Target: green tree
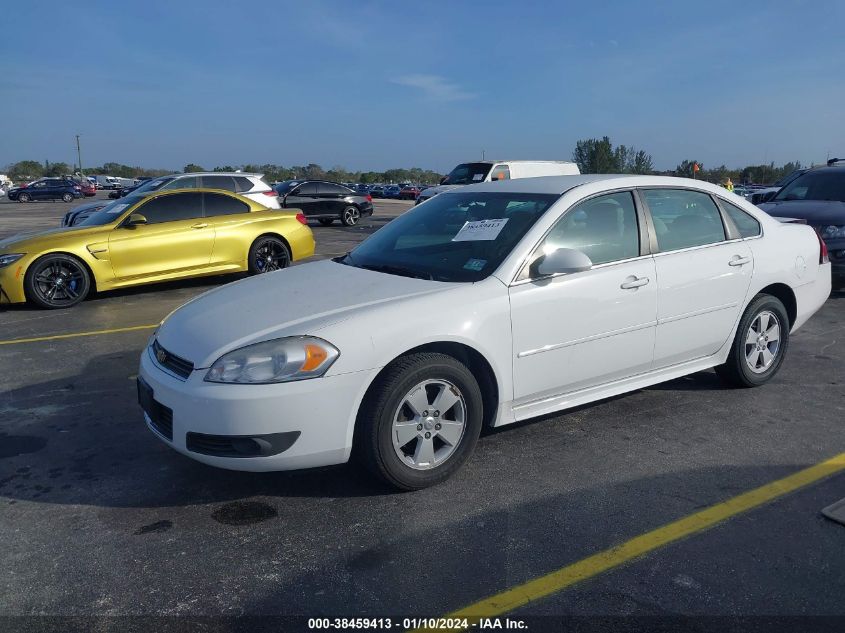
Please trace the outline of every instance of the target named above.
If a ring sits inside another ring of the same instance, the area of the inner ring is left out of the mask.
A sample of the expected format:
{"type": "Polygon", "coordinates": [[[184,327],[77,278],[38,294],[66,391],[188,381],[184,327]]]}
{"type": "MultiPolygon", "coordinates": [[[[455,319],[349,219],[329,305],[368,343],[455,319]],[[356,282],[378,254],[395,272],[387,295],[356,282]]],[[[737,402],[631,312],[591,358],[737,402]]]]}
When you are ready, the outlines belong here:
{"type": "Polygon", "coordinates": [[[609,138],[605,136],[601,139],[591,139],[579,140],[573,153],[573,158],[582,173],[618,173],[622,171],[619,161],[620,157],[614,150],[609,138]]]}
{"type": "Polygon", "coordinates": [[[686,159],[675,168],[675,176],[682,177],[693,178],[694,174],[694,166],[697,162],[700,170],[703,170],[703,166],[700,161],[692,160],[686,160],[686,159]]]}
{"type": "Polygon", "coordinates": [[[49,163],[49,167],[43,171],[43,175],[47,176],[51,176],[55,177],[70,174],[72,170],[68,164],[64,162],[56,162],[52,163],[49,163]]]}
{"type": "Polygon", "coordinates": [[[654,170],[652,156],[643,150],[638,150],[634,156],[630,170],[629,168],[630,173],[637,174],[651,174],[654,170]]]}
{"type": "Polygon", "coordinates": [[[201,166],[193,163],[188,163],[190,164],[185,165],[183,169],[183,173],[193,173],[203,172],[207,171],[201,166]]]}
{"type": "Polygon", "coordinates": [[[42,164],[38,161],[28,160],[24,160],[13,164],[9,169],[9,175],[12,180],[16,181],[37,179],[43,176],[44,169],[42,164]]]}

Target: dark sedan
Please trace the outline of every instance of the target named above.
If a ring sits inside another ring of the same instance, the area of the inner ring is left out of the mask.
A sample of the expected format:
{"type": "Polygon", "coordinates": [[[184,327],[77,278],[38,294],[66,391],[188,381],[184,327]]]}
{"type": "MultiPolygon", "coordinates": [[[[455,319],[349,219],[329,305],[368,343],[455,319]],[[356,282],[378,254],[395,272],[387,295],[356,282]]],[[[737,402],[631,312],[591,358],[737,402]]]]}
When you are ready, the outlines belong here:
{"type": "Polygon", "coordinates": [[[62,226],[74,226],[79,224],[90,215],[106,206],[109,202],[108,200],[100,199],[83,204],[73,208],[64,215],[62,221],[62,226]]]}
{"type": "Polygon", "coordinates": [[[56,178],[43,178],[26,185],[10,189],[7,195],[10,201],[28,202],[38,200],[61,200],[68,202],[83,196],[80,184],[70,179],[56,178]]]}
{"type": "Polygon", "coordinates": [[[344,226],[353,226],[363,217],[372,215],[373,211],[372,197],[368,194],[361,194],[337,183],[314,180],[288,180],[275,185],[281,208],[300,209],[308,219],[316,219],[323,225],[330,225],[338,218],[344,226]]]}
{"type": "Polygon", "coordinates": [[[782,188],[770,202],[758,206],[772,216],[783,218],[795,218],[804,220],[817,231],[824,241],[832,267],[833,287],[845,287],[845,160],[832,159],[827,166],[811,169],[782,188]]]}

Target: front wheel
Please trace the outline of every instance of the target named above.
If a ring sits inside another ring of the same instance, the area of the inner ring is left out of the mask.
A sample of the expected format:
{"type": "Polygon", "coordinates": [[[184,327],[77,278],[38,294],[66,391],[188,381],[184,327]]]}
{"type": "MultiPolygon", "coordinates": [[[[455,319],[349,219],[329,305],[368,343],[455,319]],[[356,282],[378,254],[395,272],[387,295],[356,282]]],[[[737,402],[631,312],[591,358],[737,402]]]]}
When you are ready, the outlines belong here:
{"type": "Polygon", "coordinates": [[[74,257],[62,254],[42,256],[32,264],[27,271],[24,278],[24,287],[27,298],[33,303],[40,307],[48,309],[55,309],[71,307],[82,301],[88,295],[91,285],[91,281],[87,270],[83,264],[74,257]]]}
{"type": "Polygon", "coordinates": [[[352,226],[358,223],[360,216],[360,212],[358,208],[354,206],[350,206],[343,210],[341,217],[341,221],[344,226],[352,226]]]}
{"type": "Polygon", "coordinates": [[[251,246],[248,256],[248,261],[249,273],[253,275],[276,271],[287,267],[290,263],[291,258],[289,250],[283,241],[278,238],[271,236],[261,236],[251,246]]]}
{"type": "Polygon", "coordinates": [[[20,193],[18,196],[18,201],[24,203],[28,203],[31,199],[30,195],[26,193],[20,193]]]}
{"type": "Polygon", "coordinates": [[[482,394],[477,382],[468,368],[453,357],[437,353],[416,353],[400,358],[387,367],[367,394],[358,413],[356,435],[356,453],[366,467],[383,480],[400,490],[416,490],[442,482],[459,469],[473,451],[482,427],[483,407],[482,394]]]}
{"type": "Polygon", "coordinates": [[[770,380],[780,369],[788,347],[790,323],[785,307],[778,298],[768,295],[758,295],[748,306],[741,319],[727,361],[716,368],[717,373],[726,383],[740,387],[752,387],[761,385],[770,380]]]}

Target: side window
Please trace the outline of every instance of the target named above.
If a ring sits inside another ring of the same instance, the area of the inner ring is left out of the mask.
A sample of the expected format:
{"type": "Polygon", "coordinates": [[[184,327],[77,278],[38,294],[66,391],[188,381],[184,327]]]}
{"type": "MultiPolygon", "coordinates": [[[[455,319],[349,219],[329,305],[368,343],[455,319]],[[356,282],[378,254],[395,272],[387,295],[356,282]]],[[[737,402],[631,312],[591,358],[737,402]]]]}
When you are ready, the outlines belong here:
{"type": "Polygon", "coordinates": [[[252,190],[253,186],[252,182],[249,178],[242,176],[236,176],[232,178],[236,184],[236,192],[247,192],[252,190]]]}
{"type": "Polygon", "coordinates": [[[236,188],[234,180],[231,176],[216,176],[202,176],[203,187],[232,191],[236,191],[236,188]]]}
{"type": "Polygon", "coordinates": [[[198,218],[203,217],[202,206],[202,193],[184,193],[169,195],[159,196],[140,206],[136,212],[144,216],[149,224],[155,224],[174,221],[198,218]]]}
{"type": "Polygon", "coordinates": [[[349,195],[352,193],[348,188],[338,185],[330,183],[319,183],[319,191],[320,195],[340,195],[344,196],[349,195]]]}
{"type": "Polygon", "coordinates": [[[716,243],[725,241],[725,231],[718,208],[708,194],[696,191],[676,189],[654,189],[643,191],[655,227],[659,251],[663,252],[716,243]]]}
{"type": "Polygon", "coordinates": [[[47,181],[38,181],[29,186],[32,188],[43,188],[47,187],[47,181]]]}
{"type": "Polygon", "coordinates": [[[508,165],[498,165],[493,168],[491,175],[491,180],[495,181],[498,180],[505,180],[510,179],[510,171],[508,165]]]}
{"type": "Polygon", "coordinates": [[[538,249],[538,253],[547,254],[559,248],[569,248],[578,250],[586,254],[595,265],[637,257],[640,253],[640,240],[636,209],[631,192],[619,192],[590,199],[573,207],[557,222],[538,249]]]}
{"type": "Polygon", "coordinates": [[[200,186],[198,182],[199,178],[197,177],[187,177],[185,178],[175,178],[161,187],[162,190],[197,188],[200,186]]]}
{"type": "Polygon", "coordinates": [[[205,217],[241,214],[249,212],[249,206],[243,202],[235,198],[221,194],[209,193],[204,193],[205,205],[205,217]]]}
{"type": "Polygon", "coordinates": [[[300,186],[298,190],[295,191],[294,195],[301,196],[317,196],[317,183],[311,182],[310,183],[306,183],[300,186]]]}
{"type": "Polygon", "coordinates": [[[741,236],[744,238],[760,236],[761,232],[761,227],[759,222],[749,214],[738,207],[732,204],[720,199],[720,203],[739,231],[741,236]]]}

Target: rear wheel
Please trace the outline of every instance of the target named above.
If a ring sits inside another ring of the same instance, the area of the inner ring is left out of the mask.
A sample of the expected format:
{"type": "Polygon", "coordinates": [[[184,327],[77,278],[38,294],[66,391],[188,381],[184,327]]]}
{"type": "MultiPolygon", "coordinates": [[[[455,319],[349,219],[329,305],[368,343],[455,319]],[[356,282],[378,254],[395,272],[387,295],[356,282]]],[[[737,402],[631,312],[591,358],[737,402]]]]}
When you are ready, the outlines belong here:
{"type": "Polygon", "coordinates": [[[259,274],[276,271],[287,267],[290,263],[291,258],[289,250],[283,241],[278,238],[271,236],[261,236],[251,246],[248,258],[249,274],[259,274]]]}
{"type": "Polygon", "coordinates": [[[788,347],[790,323],[785,307],[778,298],[768,295],[758,295],[749,305],[740,321],[734,341],[726,363],[716,368],[717,374],[728,384],[741,387],[752,387],[764,384],[778,372],[782,364],[788,347]]]}
{"type": "Polygon", "coordinates": [[[350,206],[343,210],[341,217],[341,221],[344,226],[352,226],[358,223],[360,216],[360,212],[358,208],[354,206],[350,206]]]}
{"type": "Polygon", "coordinates": [[[25,294],[30,301],[40,307],[48,309],[56,309],[70,307],[80,302],[88,295],[91,285],[90,275],[84,265],[74,257],[60,254],[42,256],[30,266],[25,275],[24,282],[25,294]]]}
{"type": "Polygon", "coordinates": [[[20,193],[18,196],[18,201],[23,203],[27,203],[31,200],[31,196],[27,193],[20,193]]]}
{"type": "Polygon", "coordinates": [[[481,429],[483,411],[482,394],[477,382],[467,367],[452,357],[437,353],[417,353],[400,358],[390,365],[371,388],[359,410],[356,433],[356,453],[366,467],[390,485],[403,490],[416,490],[439,483],[459,469],[473,451],[481,429]]]}
{"type": "Polygon", "coordinates": [[[334,219],[332,218],[319,218],[318,220],[320,224],[324,226],[328,226],[332,224],[333,224],[334,219]]]}
{"type": "Polygon", "coordinates": [[[62,196],[62,200],[67,203],[71,202],[74,198],[73,194],[68,193],[64,193],[62,196]]]}

